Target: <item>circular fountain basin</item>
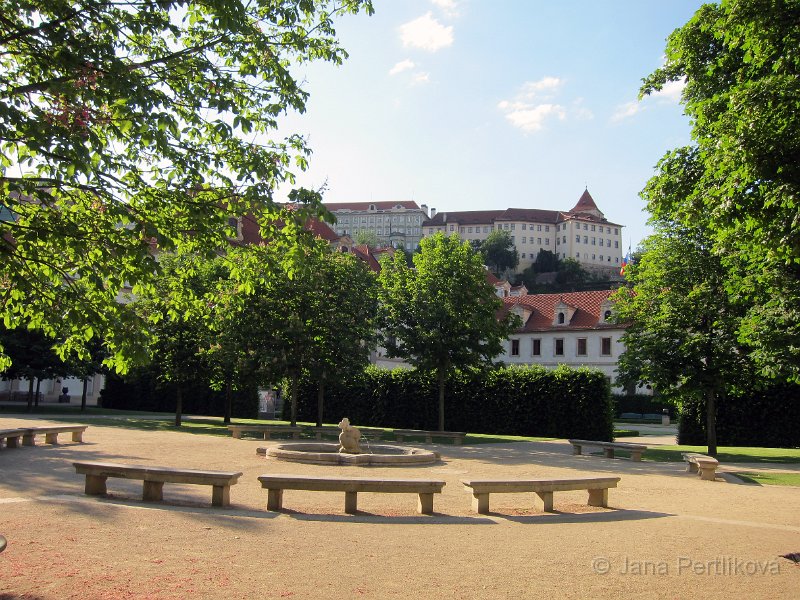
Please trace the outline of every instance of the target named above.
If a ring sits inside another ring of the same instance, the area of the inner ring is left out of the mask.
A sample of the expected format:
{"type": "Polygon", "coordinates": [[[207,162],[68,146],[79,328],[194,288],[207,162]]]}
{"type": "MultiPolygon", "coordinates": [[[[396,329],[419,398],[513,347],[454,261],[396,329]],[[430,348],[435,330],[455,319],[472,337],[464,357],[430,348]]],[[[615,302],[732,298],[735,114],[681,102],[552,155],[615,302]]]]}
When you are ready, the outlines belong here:
{"type": "Polygon", "coordinates": [[[439,459],[438,453],[422,449],[387,445],[371,445],[367,448],[363,448],[360,454],[339,453],[339,444],[333,443],[283,443],[267,448],[259,448],[257,452],[279,460],[317,464],[346,465],[408,465],[433,463],[439,459]]]}

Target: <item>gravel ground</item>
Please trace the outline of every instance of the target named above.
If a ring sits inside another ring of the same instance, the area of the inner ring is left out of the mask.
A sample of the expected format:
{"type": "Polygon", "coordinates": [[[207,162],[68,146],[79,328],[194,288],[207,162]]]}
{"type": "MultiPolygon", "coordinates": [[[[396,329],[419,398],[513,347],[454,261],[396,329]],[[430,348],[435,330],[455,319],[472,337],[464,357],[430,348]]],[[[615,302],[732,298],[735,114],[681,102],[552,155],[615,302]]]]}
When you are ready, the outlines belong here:
{"type": "MultiPolygon", "coordinates": [[[[684,473],[682,465],[573,456],[566,441],[462,446],[413,444],[441,452],[441,462],[420,467],[338,467],[282,462],[256,455],[256,448],[275,443],[182,433],[136,431],[90,425],[81,444],[65,441],[61,444],[0,450],[0,533],[8,539],[8,548],[0,556],[0,599],[322,598],[710,598],[798,598],[800,567],[779,555],[800,551],[800,488],[751,485],[724,474],[712,483],[684,473]],[[416,515],[416,497],[408,494],[359,494],[359,515],[345,515],[343,493],[286,491],[282,513],[266,512],[266,493],[255,478],[265,473],[277,473],[445,479],[444,493],[434,497],[434,516],[416,515]],[[75,475],[72,460],[98,460],[243,472],[239,483],[231,488],[231,508],[211,508],[209,486],[165,485],[163,503],[141,502],[141,482],[109,478],[107,499],[83,495],[84,477],[75,475]],[[586,491],[555,494],[555,514],[539,513],[530,494],[493,495],[490,516],[475,515],[460,478],[562,477],[620,475],[619,487],[609,492],[610,509],[586,507],[586,491]]],[[[0,428],[46,423],[37,419],[3,418],[0,428]]]]}

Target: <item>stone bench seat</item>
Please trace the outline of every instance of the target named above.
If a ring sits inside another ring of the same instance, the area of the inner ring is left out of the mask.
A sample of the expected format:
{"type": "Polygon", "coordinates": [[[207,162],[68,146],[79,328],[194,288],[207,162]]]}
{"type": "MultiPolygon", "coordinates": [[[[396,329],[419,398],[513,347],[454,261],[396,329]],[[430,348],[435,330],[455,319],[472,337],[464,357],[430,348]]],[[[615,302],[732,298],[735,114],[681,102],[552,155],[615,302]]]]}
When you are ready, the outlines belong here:
{"type": "Polygon", "coordinates": [[[21,438],[22,438],[26,429],[6,429],[4,430],[0,430],[0,448],[3,448],[4,441],[7,448],[15,448],[19,447],[21,438]]]}
{"type": "Polygon", "coordinates": [[[231,432],[233,438],[241,439],[243,432],[249,432],[262,433],[265,440],[271,439],[272,434],[291,434],[293,439],[299,439],[303,428],[298,426],[282,425],[229,425],[228,428],[231,432]]]}
{"type": "Polygon", "coordinates": [[[462,444],[466,434],[465,432],[435,431],[400,429],[394,429],[393,434],[398,441],[404,441],[406,437],[424,437],[426,443],[433,443],[433,438],[444,438],[452,440],[455,446],[462,444]]]}
{"type": "Polygon", "coordinates": [[[418,493],[418,502],[417,511],[421,514],[431,514],[433,510],[433,493],[441,493],[445,482],[437,480],[409,479],[351,478],[328,476],[309,477],[297,475],[263,475],[258,477],[263,488],[268,490],[267,510],[274,511],[281,510],[283,501],[283,491],[288,489],[310,491],[345,492],[345,513],[352,514],[357,512],[357,493],[362,492],[385,493],[418,493]]]}
{"type": "Polygon", "coordinates": [[[85,491],[86,495],[103,495],[107,493],[106,480],[110,477],[139,480],[143,480],[143,501],[163,501],[163,483],[206,485],[212,486],[212,505],[225,507],[230,505],[230,486],[237,483],[242,473],[173,468],[169,467],[98,462],[73,462],[77,474],[86,476],[85,491]]]}
{"type": "Polygon", "coordinates": [[[582,455],[582,448],[585,446],[599,447],[603,449],[605,458],[615,458],[615,450],[623,450],[631,453],[631,460],[636,461],[641,461],[643,452],[647,449],[647,445],[619,442],[592,441],[588,440],[570,439],[569,442],[573,447],[573,455],[582,455]]]}
{"type": "Polygon", "coordinates": [[[591,506],[608,507],[608,488],[617,487],[620,477],[593,477],[591,478],[542,479],[502,479],[492,480],[484,479],[460,480],[466,489],[473,494],[472,508],[479,514],[489,514],[489,497],[491,493],[521,493],[532,492],[536,493],[535,503],[538,509],[547,512],[553,512],[553,492],[583,490],[587,490],[589,494],[587,504],[591,506]]]}
{"type": "Polygon", "coordinates": [[[703,454],[695,453],[682,453],[682,457],[687,464],[686,472],[697,473],[702,480],[713,481],[716,479],[716,470],[719,464],[718,460],[712,457],[703,454]]]}
{"type": "Polygon", "coordinates": [[[84,425],[66,425],[64,426],[46,426],[22,429],[24,432],[22,444],[26,446],[31,446],[35,445],[35,437],[38,435],[44,435],[46,444],[58,444],[58,435],[61,433],[72,433],[72,442],[83,442],[83,434],[88,426],[84,425]]]}

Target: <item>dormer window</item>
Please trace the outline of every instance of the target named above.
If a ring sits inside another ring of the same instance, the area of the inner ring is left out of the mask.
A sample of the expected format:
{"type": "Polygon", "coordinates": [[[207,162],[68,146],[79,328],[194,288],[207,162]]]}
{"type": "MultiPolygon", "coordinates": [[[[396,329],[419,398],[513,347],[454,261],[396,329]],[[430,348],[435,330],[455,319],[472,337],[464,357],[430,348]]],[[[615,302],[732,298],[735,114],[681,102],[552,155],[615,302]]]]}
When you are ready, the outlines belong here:
{"type": "Polygon", "coordinates": [[[557,320],[558,324],[564,324],[565,322],[565,315],[563,312],[559,312],[557,316],[557,320]]]}
{"type": "Polygon", "coordinates": [[[601,316],[600,323],[608,323],[612,322],[613,316],[613,303],[607,299],[601,303],[600,308],[600,314],[601,316]]]}
{"type": "Polygon", "coordinates": [[[376,206],[374,204],[370,204],[369,207],[369,211],[374,211],[376,210],[376,206]]]}

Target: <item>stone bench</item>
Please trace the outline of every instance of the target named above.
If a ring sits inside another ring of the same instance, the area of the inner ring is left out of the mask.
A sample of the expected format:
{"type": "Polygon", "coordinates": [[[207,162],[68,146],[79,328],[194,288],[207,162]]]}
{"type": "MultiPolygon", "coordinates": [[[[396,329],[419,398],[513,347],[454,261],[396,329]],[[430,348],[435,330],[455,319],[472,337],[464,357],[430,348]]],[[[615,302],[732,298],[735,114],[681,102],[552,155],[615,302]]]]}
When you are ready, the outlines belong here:
{"type": "Polygon", "coordinates": [[[224,507],[230,505],[230,486],[237,483],[242,472],[226,472],[171,468],[167,467],[98,462],[74,462],[75,472],[86,476],[85,491],[86,495],[103,495],[107,493],[106,482],[108,477],[143,480],[143,501],[163,501],[163,483],[207,485],[212,486],[212,505],[224,507]]]}
{"type": "Polygon", "coordinates": [[[570,439],[569,442],[573,447],[573,455],[582,455],[582,448],[585,446],[599,447],[603,449],[605,458],[614,458],[614,454],[615,450],[623,450],[631,453],[631,460],[636,461],[641,461],[643,452],[648,449],[646,445],[618,442],[591,441],[587,440],[570,439]]]}
{"type": "Polygon", "coordinates": [[[287,489],[311,491],[345,492],[345,513],[352,514],[357,512],[357,493],[362,492],[389,493],[418,493],[418,513],[430,515],[433,511],[433,493],[440,493],[446,482],[437,480],[407,479],[353,478],[329,476],[308,477],[296,475],[263,475],[258,477],[263,488],[268,490],[267,510],[276,511],[282,509],[283,491],[287,489]]]}
{"type": "Polygon", "coordinates": [[[608,507],[608,488],[616,487],[620,477],[602,477],[597,478],[539,479],[524,480],[520,479],[510,479],[488,480],[480,479],[460,481],[473,495],[472,507],[479,514],[489,514],[489,497],[491,493],[514,493],[535,492],[537,496],[534,501],[539,509],[548,512],[553,512],[553,492],[563,491],[588,490],[589,495],[587,504],[591,506],[608,507]]]}
{"type": "Polygon", "coordinates": [[[412,430],[397,429],[392,432],[397,440],[403,442],[406,437],[424,437],[426,443],[433,443],[433,437],[451,439],[456,446],[462,444],[466,433],[462,432],[438,431],[412,430]]]}
{"type": "Polygon", "coordinates": [[[22,444],[25,446],[35,446],[35,437],[38,435],[44,435],[46,444],[58,444],[58,435],[61,433],[72,433],[72,441],[77,442],[83,442],[83,434],[88,426],[84,425],[68,425],[66,426],[46,426],[22,429],[23,433],[22,444]]]}
{"type": "Polygon", "coordinates": [[[714,481],[716,478],[716,470],[719,464],[718,460],[709,456],[697,453],[682,453],[683,458],[687,464],[686,472],[697,473],[702,480],[714,481]]]}
{"type": "Polygon", "coordinates": [[[2,448],[4,441],[7,448],[17,448],[20,444],[20,440],[23,436],[26,430],[22,429],[9,429],[5,430],[0,430],[0,448],[2,448]]]}
{"type": "Polygon", "coordinates": [[[229,425],[228,428],[231,432],[233,438],[241,439],[243,432],[254,432],[263,434],[263,439],[267,440],[271,439],[271,435],[276,433],[291,434],[293,439],[299,439],[302,431],[302,427],[285,425],[229,425]]]}

